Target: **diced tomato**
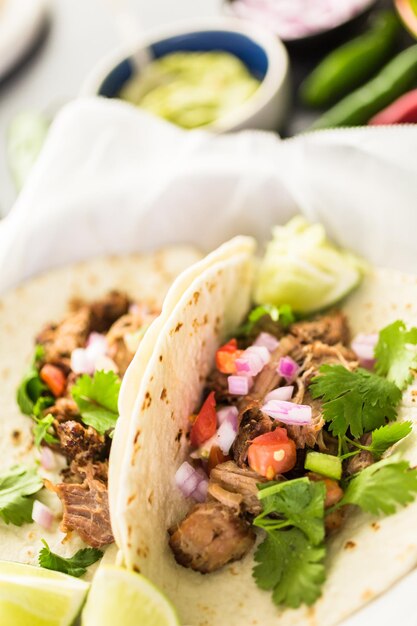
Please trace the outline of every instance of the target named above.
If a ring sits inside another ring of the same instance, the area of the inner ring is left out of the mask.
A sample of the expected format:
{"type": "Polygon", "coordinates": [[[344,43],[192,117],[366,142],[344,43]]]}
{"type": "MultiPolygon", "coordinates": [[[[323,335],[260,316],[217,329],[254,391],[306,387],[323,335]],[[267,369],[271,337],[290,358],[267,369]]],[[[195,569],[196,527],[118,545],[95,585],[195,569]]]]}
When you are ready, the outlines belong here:
{"type": "Polygon", "coordinates": [[[41,369],[39,374],[41,379],[48,387],[54,396],[58,397],[62,396],[65,390],[66,386],[66,378],[62,370],[58,367],[51,364],[45,364],[41,369]]]}
{"type": "Polygon", "coordinates": [[[320,480],[324,482],[326,489],[325,508],[330,508],[342,499],[344,493],[338,482],[332,479],[318,475],[320,474],[309,472],[308,476],[311,480],[316,481],[320,480]]]}
{"type": "Polygon", "coordinates": [[[190,434],[190,439],[191,443],[195,448],[200,446],[214,435],[216,431],[217,421],[215,395],[213,390],[208,396],[202,406],[192,427],[190,434]]]}
{"type": "Polygon", "coordinates": [[[207,469],[210,476],[211,471],[218,465],[225,462],[231,458],[223,454],[223,453],[219,446],[213,445],[210,450],[207,469]]]}
{"type": "Polygon", "coordinates": [[[222,373],[228,374],[232,374],[236,373],[236,368],[235,363],[236,359],[242,355],[243,351],[237,348],[237,340],[232,338],[229,342],[219,348],[216,353],[216,366],[218,370],[222,373]]]}
{"type": "Polygon", "coordinates": [[[283,428],[276,428],[275,430],[255,438],[249,447],[248,452],[248,461],[251,468],[259,474],[271,480],[278,474],[287,472],[293,468],[296,462],[296,447],[294,441],[288,438],[287,430],[283,428]]]}

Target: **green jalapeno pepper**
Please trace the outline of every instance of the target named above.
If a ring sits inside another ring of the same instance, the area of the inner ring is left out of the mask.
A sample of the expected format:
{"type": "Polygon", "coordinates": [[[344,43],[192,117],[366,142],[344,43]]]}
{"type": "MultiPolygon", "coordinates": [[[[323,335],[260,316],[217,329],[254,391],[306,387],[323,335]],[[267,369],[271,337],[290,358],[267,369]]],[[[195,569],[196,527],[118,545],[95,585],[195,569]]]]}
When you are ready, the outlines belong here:
{"type": "Polygon", "coordinates": [[[389,62],[372,80],[349,95],[324,114],[313,124],[312,129],[319,129],[344,126],[355,126],[367,123],[373,116],[417,84],[417,44],[406,49],[389,62]]]}
{"type": "Polygon", "coordinates": [[[377,15],[372,27],[369,31],[332,52],[325,58],[302,84],[300,90],[301,99],[307,104],[313,107],[324,107],[329,106],[366,81],[387,61],[393,52],[399,28],[399,21],[394,13],[387,11],[377,15]]]}

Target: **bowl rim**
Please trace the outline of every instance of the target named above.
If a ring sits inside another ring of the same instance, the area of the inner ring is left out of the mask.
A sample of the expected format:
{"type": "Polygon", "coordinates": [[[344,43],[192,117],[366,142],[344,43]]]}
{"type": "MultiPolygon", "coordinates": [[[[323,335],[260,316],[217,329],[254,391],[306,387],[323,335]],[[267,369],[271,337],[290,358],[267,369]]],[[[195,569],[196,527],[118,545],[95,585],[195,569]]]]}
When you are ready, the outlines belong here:
{"type": "MultiPolygon", "coordinates": [[[[181,35],[209,31],[228,31],[241,34],[252,40],[263,49],[267,57],[268,65],[265,75],[261,80],[258,88],[250,98],[228,114],[211,123],[193,130],[208,130],[216,132],[226,132],[241,125],[260,111],[282,90],[285,84],[289,70],[289,59],[287,51],[283,43],[277,36],[261,26],[240,18],[218,16],[220,17],[191,19],[183,20],[149,30],[138,41],[135,50],[157,43],[158,41],[181,35]]],[[[80,96],[94,96],[101,97],[98,92],[101,85],[110,72],[124,60],[132,55],[132,49],[124,45],[120,45],[102,58],[92,69],[83,82],[80,92],[80,96]]]]}

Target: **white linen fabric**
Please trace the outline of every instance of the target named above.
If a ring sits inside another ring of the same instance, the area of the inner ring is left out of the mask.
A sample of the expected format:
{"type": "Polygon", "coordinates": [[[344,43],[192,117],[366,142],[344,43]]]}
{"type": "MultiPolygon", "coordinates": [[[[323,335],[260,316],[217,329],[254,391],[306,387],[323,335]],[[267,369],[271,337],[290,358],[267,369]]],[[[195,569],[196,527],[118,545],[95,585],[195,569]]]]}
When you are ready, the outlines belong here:
{"type": "MultiPolygon", "coordinates": [[[[417,229],[417,127],[408,126],[320,131],[284,141],[269,133],[246,131],[233,135],[215,136],[202,131],[185,132],[124,103],[95,98],[78,100],[65,107],[52,126],[42,153],[24,189],[10,213],[0,224],[0,293],[49,268],[99,255],[146,251],[174,243],[191,243],[207,251],[236,234],[251,234],[262,243],[266,241],[274,224],[285,222],[297,212],[324,223],[330,235],[340,244],[357,252],[373,263],[417,274],[415,234],[417,229]]],[[[387,625],[396,620],[404,626],[416,626],[416,602],[414,590],[417,571],[346,622],[346,626],[387,625]]]]}

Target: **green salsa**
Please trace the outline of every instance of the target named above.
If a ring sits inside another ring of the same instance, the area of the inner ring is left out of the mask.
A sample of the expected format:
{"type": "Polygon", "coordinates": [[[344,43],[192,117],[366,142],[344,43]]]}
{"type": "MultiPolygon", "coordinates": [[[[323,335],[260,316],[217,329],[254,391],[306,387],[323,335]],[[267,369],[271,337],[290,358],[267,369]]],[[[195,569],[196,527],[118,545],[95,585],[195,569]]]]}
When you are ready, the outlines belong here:
{"type": "Polygon", "coordinates": [[[225,52],[214,51],[210,52],[178,52],[169,54],[150,63],[141,74],[133,77],[122,88],[119,97],[182,127],[189,129],[200,127],[213,123],[241,105],[253,95],[259,86],[259,81],[249,71],[245,64],[235,56],[225,52]]]}

